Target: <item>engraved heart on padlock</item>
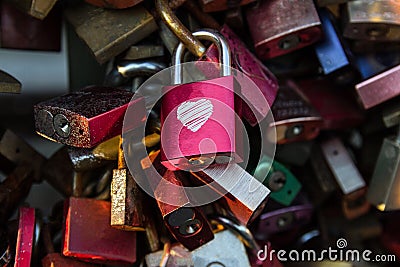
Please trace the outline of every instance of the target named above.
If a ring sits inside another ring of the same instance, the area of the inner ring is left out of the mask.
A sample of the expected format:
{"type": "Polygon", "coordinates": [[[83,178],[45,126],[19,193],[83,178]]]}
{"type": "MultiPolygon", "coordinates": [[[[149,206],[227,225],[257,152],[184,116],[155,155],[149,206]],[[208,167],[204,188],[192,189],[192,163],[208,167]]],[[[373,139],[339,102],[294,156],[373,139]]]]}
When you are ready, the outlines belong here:
{"type": "Polygon", "coordinates": [[[185,127],[193,132],[197,132],[208,120],[212,114],[214,106],[210,100],[206,99],[200,99],[197,101],[188,101],[182,102],[179,106],[177,110],[177,118],[185,127]]]}

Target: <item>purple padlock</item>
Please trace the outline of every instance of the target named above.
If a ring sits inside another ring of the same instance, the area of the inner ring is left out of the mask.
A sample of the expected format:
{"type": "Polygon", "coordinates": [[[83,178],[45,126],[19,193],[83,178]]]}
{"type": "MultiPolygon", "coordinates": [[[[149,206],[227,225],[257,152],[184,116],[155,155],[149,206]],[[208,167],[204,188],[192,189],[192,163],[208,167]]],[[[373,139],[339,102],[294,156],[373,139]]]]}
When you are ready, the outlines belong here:
{"type": "Polygon", "coordinates": [[[307,199],[304,194],[300,194],[295,200],[294,204],[288,207],[281,207],[264,213],[260,215],[260,220],[256,228],[255,237],[259,240],[267,240],[271,235],[290,230],[296,226],[297,227],[307,225],[312,219],[314,208],[312,204],[307,199]]]}
{"type": "MultiPolygon", "coordinates": [[[[238,131],[236,126],[239,120],[235,114],[234,77],[231,73],[231,62],[229,46],[223,36],[213,30],[203,30],[194,33],[194,36],[211,41],[218,46],[221,56],[222,77],[215,78],[210,80],[182,84],[182,66],[175,67],[174,74],[174,86],[164,87],[161,110],[161,156],[162,164],[171,170],[197,170],[214,163],[223,164],[242,161],[238,131]]],[[[179,65],[185,48],[181,42],[175,51],[173,58],[174,65],[179,65]]],[[[205,72],[201,68],[199,72],[205,72]]]]}

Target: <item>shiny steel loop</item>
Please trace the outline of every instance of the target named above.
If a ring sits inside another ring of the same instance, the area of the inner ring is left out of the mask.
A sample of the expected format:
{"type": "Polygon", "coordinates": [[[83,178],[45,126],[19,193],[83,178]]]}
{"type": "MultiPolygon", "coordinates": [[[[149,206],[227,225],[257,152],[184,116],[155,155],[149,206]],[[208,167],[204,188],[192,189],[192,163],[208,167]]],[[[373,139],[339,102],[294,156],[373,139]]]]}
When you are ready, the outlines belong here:
{"type": "MultiPolygon", "coordinates": [[[[231,75],[231,60],[230,49],[226,40],[221,34],[214,30],[208,29],[203,29],[205,30],[200,30],[193,33],[193,35],[201,39],[210,41],[214,43],[217,47],[219,52],[219,61],[222,65],[222,76],[227,76],[231,75]]],[[[172,61],[174,65],[180,65],[184,52],[186,48],[183,43],[180,43],[175,50],[173,56],[172,61]]],[[[175,68],[173,72],[173,84],[182,84],[182,66],[175,68]]]]}

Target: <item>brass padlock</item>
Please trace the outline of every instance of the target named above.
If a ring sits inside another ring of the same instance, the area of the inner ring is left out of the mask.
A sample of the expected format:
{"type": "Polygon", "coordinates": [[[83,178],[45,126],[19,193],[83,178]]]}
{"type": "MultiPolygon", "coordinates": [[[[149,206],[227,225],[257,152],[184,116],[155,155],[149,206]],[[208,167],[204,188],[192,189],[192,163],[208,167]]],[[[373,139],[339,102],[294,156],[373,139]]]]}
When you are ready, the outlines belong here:
{"type": "Polygon", "coordinates": [[[137,184],[126,165],[124,154],[122,147],[122,137],[119,145],[118,162],[118,169],[113,169],[113,176],[111,186],[111,226],[120,229],[134,231],[144,231],[145,229],[143,223],[143,193],[137,184]]]}
{"type": "Polygon", "coordinates": [[[80,5],[68,8],[65,12],[66,18],[73,26],[79,37],[85,42],[92,52],[98,62],[102,64],[121,53],[132,45],[138,42],[156,30],[157,26],[153,17],[143,6],[139,5],[131,8],[120,10],[110,10],[92,6],[88,4],[82,3],[80,5]]]}
{"type": "Polygon", "coordinates": [[[382,41],[400,41],[400,25],[399,10],[400,6],[397,1],[384,1],[362,0],[348,1],[344,6],[341,14],[343,25],[343,35],[348,38],[359,40],[382,41]]]}
{"type": "Polygon", "coordinates": [[[15,78],[6,72],[1,70],[0,71],[0,92],[3,93],[20,93],[21,91],[21,83],[15,78]]]}
{"type": "Polygon", "coordinates": [[[156,57],[160,57],[164,56],[164,47],[161,45],[153,45],[149,44],[145,45],[134,45],[129,48],[125,54],[123,58],[125,60],[130,60],[147,59],[156,57]]]}

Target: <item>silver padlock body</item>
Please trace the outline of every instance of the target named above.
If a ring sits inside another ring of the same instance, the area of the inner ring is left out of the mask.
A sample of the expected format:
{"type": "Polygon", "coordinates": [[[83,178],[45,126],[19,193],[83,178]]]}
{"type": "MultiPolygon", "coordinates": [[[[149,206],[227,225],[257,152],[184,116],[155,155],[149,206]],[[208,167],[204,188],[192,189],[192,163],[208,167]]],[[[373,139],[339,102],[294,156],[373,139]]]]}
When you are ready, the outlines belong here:
{"type": "Polygon", "coordinates": [[[367,196],[368,201],[380,210],[385,211],[396,210],[400,209],[400,175],[399,171],[400,155],[400,143],[393,137],[391,138],[385,138],[378,158],[368,191],[367,196]]]}

